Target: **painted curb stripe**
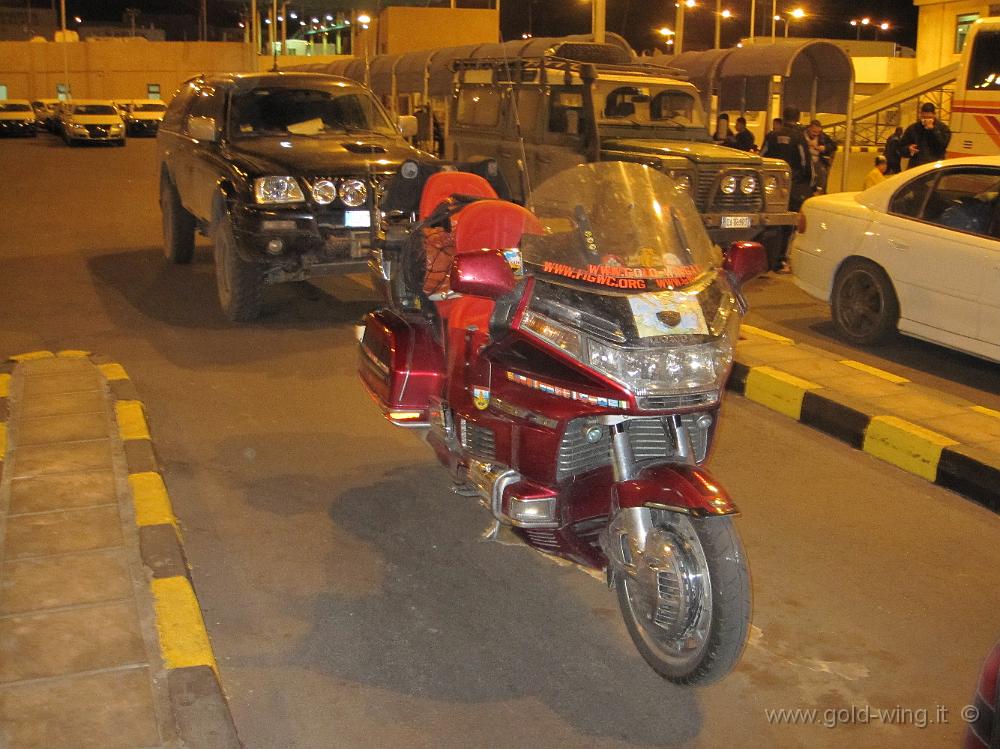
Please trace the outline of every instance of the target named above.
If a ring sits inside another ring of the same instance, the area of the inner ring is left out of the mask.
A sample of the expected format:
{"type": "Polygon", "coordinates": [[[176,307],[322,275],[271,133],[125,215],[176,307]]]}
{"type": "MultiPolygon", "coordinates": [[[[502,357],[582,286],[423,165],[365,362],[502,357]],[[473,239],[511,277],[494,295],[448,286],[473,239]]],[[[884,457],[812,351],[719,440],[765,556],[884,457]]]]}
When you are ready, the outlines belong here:
{"type": "Polygon", "coordinates": [[[742,324],[739,331],[748,333],[753,336],[760,337],[788,345],[794,345],[795,342],[791,339],[751,325],[742,324]]]}
{"type": "Polygon", "coordinates": [[[164,524],[168,524],[176,526],[177,522],[173,513],[167,490],[160,474],[155,472],[129,474],[128,480],[132,490],[136,516],[136,524],[141,527],[164,524]]]}
{"type": "Polygon", "coordinates": [[[98,365],[98,368],[108,381],[129,380],[129,378],[124,368],[119,363],[106,363],[98,365]]]}
{"type": "Polygon", "coordinates": [[[16,362],[23,362],[42,359],[52,358],[56,355],[49,351],[37,351],[33,352],[29,352],[9,357],[10,360],[16,362]]]}
{"type": "Polygon", "coordinates": [[[807,391],[817,389],[822,386],[766,366],[759,366],[751,368],[746,381],[745,394],[747,398],[796,420],[800,419],[803,398],[807,391]]]}
{"type": "Polygon", "coordinates": [[[840,364],[896,384],[910,383],[909,379],[854,360],[839,360],[840,364]]]}
{"type": "Polygon", "coordinates": [[[11,375],[7,374],[0,374],[0,397],[8,397],[11,379],[11,375]]]}
{"type": "Polygon", "coordinates": [[[857,449],[862,449],[866,431],[871,417],[867,414],[831,399],[816,391],[807,391],[804,395],[800,417],[800,422],[842,441],[857,449]]]}
{"type": "Polygon", "coordinates": [[[866,431],[863,449],[876,457],[933,482],[937,477],[937,470],[943,448],[960,444],[954,440],[894,416],[874,416],[866,431]]]}
{"type": "Polygon", "coordinates": [[[122,440],[143,439],[151,439],[141,402],[132,400],[133,401],[117,401],[115,405],[116,417],[118,422],[120,435],[122,440]]]}
{"type": "Polygon", "coordinates": [[[217,674],[217,667],[199,606],[191,584],[186,577],[178,576],[152,580],[150,584],[153,592],[162,656],[166,667],[171,669],[202,665],[211,667],[217,674]]]}
{"type": "Polygon", "coordinates": [[[951,448],[947,447],[942,450],[935,483],[941,486],[973,499],[995,512],[1000,513],[1000,465],[991,466],[960,452],[961,447],[951,448]]]}

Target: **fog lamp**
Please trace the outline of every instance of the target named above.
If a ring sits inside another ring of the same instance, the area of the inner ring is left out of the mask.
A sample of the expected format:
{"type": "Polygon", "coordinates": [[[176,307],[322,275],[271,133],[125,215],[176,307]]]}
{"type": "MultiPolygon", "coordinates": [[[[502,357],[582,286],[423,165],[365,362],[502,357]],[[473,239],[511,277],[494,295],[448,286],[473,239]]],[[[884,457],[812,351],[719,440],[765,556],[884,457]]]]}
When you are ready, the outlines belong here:
{"type": "Polygon", "coordinates": [[[512,496],[509,501],[508,516],[516,523],[527,525],[535,525],[545,523],[551,523],[555,521],[556,503],[556,497],[532,498],[523,498],[512,496]]]}
{"type": "Polygon", "coordinates": [[[267,251],[269,254],[276,255],[280,254],[284,248],[283,240],[276,238],[269,240],[266,246],[267,251]]]}

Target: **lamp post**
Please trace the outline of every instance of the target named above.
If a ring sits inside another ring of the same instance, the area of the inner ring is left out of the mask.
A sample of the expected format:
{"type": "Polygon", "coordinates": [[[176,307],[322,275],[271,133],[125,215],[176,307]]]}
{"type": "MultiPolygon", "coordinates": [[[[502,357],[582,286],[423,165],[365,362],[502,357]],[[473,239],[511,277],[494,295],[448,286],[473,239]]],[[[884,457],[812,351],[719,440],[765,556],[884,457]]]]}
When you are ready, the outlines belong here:
{"type": "Polygon", "coordinates": [[[878,40],[879,36],[879,31],[886,31],[890,30],[891,26],[888,21],[885,21],[875,27],[875,40],[878,40]]]}
{"type": "Polygon", "coordinates": [[[788,17],[785,20],[785,38],[788,38],[789,34],[789,29],[790,23],[793,19],[798,20],[805,18],[806,14],[804,10],[800,7],[794,9],[787,14],[788,17]]]}
{"type": "Polygon", "coordinates": [[[857,32],[856,36],[856,40],[860,40],[861,31],[863,27],[870,25],[871,21],[870,17],[867,16],[860,19],[852,19],[850,22],[851,26],[856,27],[857,32]]]}
{"type": "Polygon", "coordinates": [[[716,0],[714,48],[719,49],[721,45],[721,23],[723,19],[729,19],[733,17],[732,12],[728,9],[721,9],[721,0],[716,0]]]}
{"type": "Polygon", "coordinates": [[[675,16],[675,54],[680,55],[683,50],[684,24],[685,9],[690,8],[692,9],[696,7],[696,0],[678,0],[675,4],[676,9],[675,16]]]}

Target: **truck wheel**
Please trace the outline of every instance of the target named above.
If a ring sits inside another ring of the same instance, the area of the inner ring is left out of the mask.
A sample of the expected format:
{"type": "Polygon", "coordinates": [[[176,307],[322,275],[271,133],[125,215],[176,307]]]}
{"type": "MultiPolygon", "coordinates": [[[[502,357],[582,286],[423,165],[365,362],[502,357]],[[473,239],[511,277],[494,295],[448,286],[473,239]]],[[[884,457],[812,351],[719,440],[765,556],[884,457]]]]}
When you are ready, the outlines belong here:
{"type": "Polygon", "coordinates": [[[239,254],[230,219],[226,213],[221,211],[213,223],[212,232],[216,281],[220,303],[223,311],[227,318],[235,322],[244,322],[256,319],[260,316],[264,282],[261,266],[245,261],[239,254]]]}
{"type": "Polygon", "coordinates": [[[194,216],[183,207],[176,189],[168,176],[165,172],[161,177],[160,188],[160,204],[161,210],[164,254],[166,259],[177,264],[186,264],[191,262],[194,251],[196,221],[194,216]]]}

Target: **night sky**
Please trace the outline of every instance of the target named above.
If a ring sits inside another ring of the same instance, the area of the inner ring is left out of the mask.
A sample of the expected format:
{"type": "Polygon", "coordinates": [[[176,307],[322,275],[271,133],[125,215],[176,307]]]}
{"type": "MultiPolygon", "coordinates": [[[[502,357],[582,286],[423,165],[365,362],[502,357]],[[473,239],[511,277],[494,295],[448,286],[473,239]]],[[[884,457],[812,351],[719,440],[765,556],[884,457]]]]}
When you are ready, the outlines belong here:
{"type": "MultiPolygon", "coordinates": [[[[809,14],[802,21],[792,21],[791,36],[803,36],[854,39],[857,32],[848,21],[867,15],[875,22],[888,21],[893,28],[879,36],[910,47],[915,45],[917,11],[910,0],[860,0],[853,4],[841,0],[777,0],[778,13],[800,6],[809,14]]],[[[588,0],[501,0],[503,34],[505,39],[513,39],[530,30],[535,36],[556,36],[590,31],[590,6],[588,0]]],[[[673,8],[669,1],[652,3],[648,0],[607,0],[607,29],[624,35],[636,49],[665,48],[654,28],[674,26],[673,8]]],[[[200,0],[66,0],[68,15],[80,15],[87,21],[120,21],[125,7],[134,7],[145,13],[197,14],[200,0]]],[[[699,7],[686,12],[685,49],[704,49],[713,46],[715,0],[699,0],[699,7]]],[[[722,6],[731,10],[735,17],[722,23],[722,46],[730,46],[749,33],[750,0],[724,0],[722,6]]],[[[207,0],[210,25],[234,27],[241,6],[249,7],[249,3],[230,0],[207,0]]],[[[351,7],[352,3],[334,0],[300,0],[287,6],[315,13],[351,7]]],[[[771,1],[761,0],[758,4],[758,27],[770,36],[771,1]]],[[[482,7],[486,0],[459,0],[459,7],[482,7]]],[[[366,6],[361,1],[352,4],[359,9],[373,11],[377,0],[366,6]]],[[[862,30],[862,39],[874,39],[874,27],[862,30]]],[[[412,5],[448,5],[437,0],[429,2],[407,2],[412,5]]],[[[777,34],[784,35],[783,23],[777,23],[777,34]]]]}

